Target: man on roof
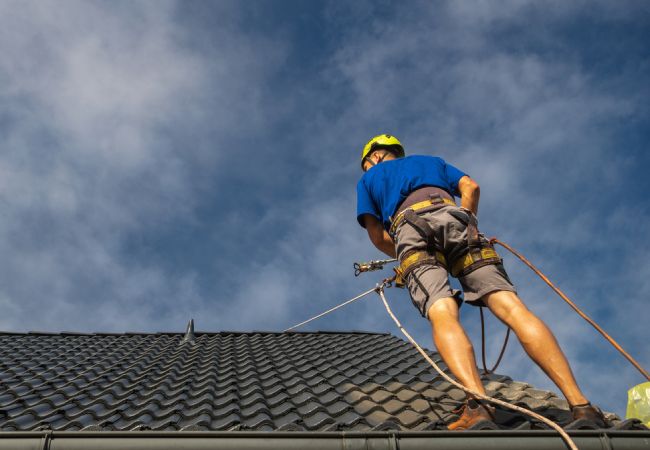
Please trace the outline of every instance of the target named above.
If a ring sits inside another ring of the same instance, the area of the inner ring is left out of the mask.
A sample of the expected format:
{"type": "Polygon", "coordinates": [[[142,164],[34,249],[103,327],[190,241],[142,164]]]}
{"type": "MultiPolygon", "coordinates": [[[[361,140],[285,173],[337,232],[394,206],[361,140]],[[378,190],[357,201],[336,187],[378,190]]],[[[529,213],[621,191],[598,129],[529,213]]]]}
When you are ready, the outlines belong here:
{"type": "MultiPolygon", "coordinates": [[[[357,220],[367,231],[371,242],[382,252],[400,261],[398,276],[406,284],[415,308],[431,323],[434,343],[440,355],[455,377],[466,387],[476,392],[485,393],[477,368],[473,347],[459,320],[459,309],[463,301],[475,306],[485,306],[515,333],[527,353],[561,390],[570,405],[574,419],[588,419],[600,427],[607,426],[602,412],[591,404],[579,388],[566,358],[549,328],[523,304],[505,270],[501,259],[487,239],[478,231],[477,222],[480,189],[478,184],[467,174],[438,157],[418,155],[405,157],[404,148],[397,138],[387,133],[371,138],[362,150],[361,163],[364,173],[357,186],[357,220]],[[464,295],[449,286],[449,273],[460,281],[464,295]],[[460,197],[460,206],[456,205],[454,197],[460,197]]],[[[468,397],[458,420],[448,425],[452,431],[480,427],[482,421],[493,421],[495,408],[468,397]]]]}

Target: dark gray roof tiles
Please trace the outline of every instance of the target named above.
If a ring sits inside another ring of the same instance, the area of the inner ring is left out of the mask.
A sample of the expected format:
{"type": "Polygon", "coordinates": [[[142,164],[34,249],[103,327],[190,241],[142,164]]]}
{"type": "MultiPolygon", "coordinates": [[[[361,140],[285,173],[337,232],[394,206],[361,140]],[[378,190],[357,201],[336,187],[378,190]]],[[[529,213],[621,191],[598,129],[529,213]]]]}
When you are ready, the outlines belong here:
{"type": "MultiPolygon", "coordinates": [[[[319,431],[362,430],[434,430],[456,417],[453,412],[464,398],[464,393],[440,378],[409,344],[391,335],[367,333],[195,333],[186,340],[183,334],[120,334],[36,333],[0,335],[0,431],[47,430],[293,430],[319,431]]],[[[534,409],[563,424],[570,420],[566,402],[553,394],[499,375],[484,377],[489,394],[534,409]]],[[[527,429],[538,426],[520,415],[499,410],[496,423],[505,428],[527,429]]],[[[436,353],[429,352],[433,359],[445,367],[436,353]]]]}

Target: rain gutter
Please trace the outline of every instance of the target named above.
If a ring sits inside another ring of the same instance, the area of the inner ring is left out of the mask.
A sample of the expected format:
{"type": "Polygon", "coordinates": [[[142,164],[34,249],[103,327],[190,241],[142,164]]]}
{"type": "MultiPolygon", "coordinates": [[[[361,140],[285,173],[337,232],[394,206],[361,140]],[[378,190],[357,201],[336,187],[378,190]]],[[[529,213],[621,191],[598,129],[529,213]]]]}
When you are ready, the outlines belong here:
{"type": "MultiPolygon", "coordinates": [[[[214,449],[251,450],[263,449],[274,450],[412,450],[434,449],[519,450],[566,450],[566,445],[554,431],[502,431],[473,431],[455,432],[445,431],[411,432],[388,431],[374,432],[222,432],[132,431],[128,432],[94,431],[81,432],[59,431],[25,432],[0,432],[0,450],[125,450],[199,450],[214,449]]],[[[650,449],[650,431],[632,431],[580,430],[569,433],[580,450],[625,450],[650,449]]]]}

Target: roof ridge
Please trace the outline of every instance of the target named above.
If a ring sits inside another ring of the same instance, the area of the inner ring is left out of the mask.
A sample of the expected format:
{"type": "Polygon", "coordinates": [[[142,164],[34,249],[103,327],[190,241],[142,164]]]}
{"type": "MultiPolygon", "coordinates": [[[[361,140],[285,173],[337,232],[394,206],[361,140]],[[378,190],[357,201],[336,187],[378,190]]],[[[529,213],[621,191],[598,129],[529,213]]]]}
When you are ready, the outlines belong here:
{"type": "MultiPolygon", "coordinates": [[[[0,330],[0,336],[9,336],[13,335],[22,336],[32,335],[39,336],[135,336],[155,336],[157,335],[184,336],[187,332],[181,331],[136,332],[132,331],[120,332],[87,332],[65,331],[54,332],[50,331],[27,331],[25,332],[0,330]]],[[[196,331],[195,336],[206,335],[280,335],[284,334],[288,335],[297,334],[321,334],[360,335],[392,335],[388,332],[378,332],[359,330],[342,331],[330,330],[302,331],[292,331],[288,332],[278,331],[260,331],[256,330],[250,331],[234,331],[225,330],[221,331],[196,331]]]]}

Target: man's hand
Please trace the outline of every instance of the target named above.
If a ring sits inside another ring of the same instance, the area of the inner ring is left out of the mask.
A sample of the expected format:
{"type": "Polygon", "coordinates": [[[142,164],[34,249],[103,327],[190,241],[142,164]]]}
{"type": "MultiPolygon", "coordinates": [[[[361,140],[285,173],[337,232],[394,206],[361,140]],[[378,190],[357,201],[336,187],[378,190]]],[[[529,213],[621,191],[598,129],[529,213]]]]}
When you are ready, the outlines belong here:
{"type": "Polygon", "coordinates": [[[372,215],[367,214],[363,216],[364,223],[371,241],[378,249],[392,258],[396,258],[395,246],[392,240],[388,234],[384,229],[380,221],[372,215]]]}
{"type": "Polygon", "coordinates": [[[459,190],[461,194],[461,207],[465,208],[470,211],[477,217],[480,194],[480,186],[472,179],[466,175],[459,180],[459,190]]]}

